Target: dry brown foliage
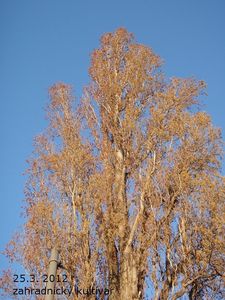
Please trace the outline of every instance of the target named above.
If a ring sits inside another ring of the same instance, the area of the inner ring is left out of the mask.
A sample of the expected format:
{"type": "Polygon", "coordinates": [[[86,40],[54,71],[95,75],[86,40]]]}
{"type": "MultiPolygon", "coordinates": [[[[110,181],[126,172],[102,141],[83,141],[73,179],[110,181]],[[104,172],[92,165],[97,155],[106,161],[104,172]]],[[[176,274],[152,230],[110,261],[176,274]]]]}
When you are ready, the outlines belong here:
{"type": "MultiPolygon", "coordinates": [[[[194,79],[186,79],[174,78],[167,81],[161,69],[161,60],[150,48],[136,43],[133,36],[124,29],[119,29],[113,33],[105,34],[101,39],[101,47],[93,52],[89,72],[92,82],[85,88],[81,101],[74,100],[70,86],[63,83],[59,83],[50,88],[50,104],[47,110],[49,122],[49,126],[46,131],[35,139],[35,148],[33,156],[29,161],[28,179],[25,191],[26,203],[26,221],[23,233],[10,243],[6,250],[8,257],[21,263],[28,273],[41,274],[46,273],[48,262],[49,252],[55,245],[59,250],[63,267],[58,270],[58,274],[68,274],[68,283],[63,286],[78,286],[84,288],[96,286],[113,289],[110,297],[86,297],[90,299],[134,300],[141,299],[209,299],[222,299],[225,259],[224,247],[225,179],[221,174],[222,142],[220,130],[213,126],[209,115],[199,110],[199,97],[204,91],[205,83],[194,79]]],[[[72,296],[58,299],[78,299],[74,289],[72,296]]],[[[9,289],[9,276],[6,272],[5,287],[9,289]]]]}

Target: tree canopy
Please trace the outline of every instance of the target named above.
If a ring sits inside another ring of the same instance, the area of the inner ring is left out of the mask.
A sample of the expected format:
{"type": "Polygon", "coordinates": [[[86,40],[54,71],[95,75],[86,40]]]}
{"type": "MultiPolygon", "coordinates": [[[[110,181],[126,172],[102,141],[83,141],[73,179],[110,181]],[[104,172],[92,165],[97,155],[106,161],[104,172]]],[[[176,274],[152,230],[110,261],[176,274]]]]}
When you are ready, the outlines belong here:
{"type": "MultiPolygon", "coordinates": [[[[220,130],[212,125],[210,116],[201,110],[199,95],[205,95],[205,83],[192,78],[185,79],[177,78],[167,79],[162,70],[162,60],[148,47],[137,43],[132,35],[122,27],[114,32],[102,35],[99,48],[92,52],[90,70],[90,83],[85,87],[81,99],[74,98],[71,86],[64,83],[57,83],[49,89],[50,102],[47,108],[48,126],[45,132],[35,138],[33,156],[28,160],[27,179],[25,190],[25,220],[24,231],[17,234],[4,251],[10,260],[19,262],[30,274],[46,274],[50,250],[55,246],[59,250],[62,267],[58,269],[58,275],[67,275],[67,281],[56,285],[73,288],[71,297],[60,295],[61,299],[78,299],[75,287],[86,288],[92,287],[109,288],[109,296],[100,294],[83,298],[120,300],[157,299],[220,299],[224,297],[224,273],[225,257],[224,248],[225,179],[221,172],[221,165],[223,154],[223,143],[220,130]]],[[[3,291],[10,292],[10,272],[5,272],[2,277],[3,291]]],[[[45,286],[44,282],[33,282],[33,287],[45,286]]],[[[43,299],[42,295],[35,298],[43,299]]]]}

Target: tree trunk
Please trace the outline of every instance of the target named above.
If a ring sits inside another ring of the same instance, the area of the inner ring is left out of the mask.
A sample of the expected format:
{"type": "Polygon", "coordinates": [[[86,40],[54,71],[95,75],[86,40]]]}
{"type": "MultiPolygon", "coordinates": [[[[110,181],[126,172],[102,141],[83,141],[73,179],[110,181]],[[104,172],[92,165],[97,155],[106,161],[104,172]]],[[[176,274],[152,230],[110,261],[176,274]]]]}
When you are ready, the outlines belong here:
{"type": "Polygon", "coordinates": [[[133,300],[138,300],[139,298],[138,283],[138,278],[137,267],[135,259],[132,253],[132,252],[125,254],[121,267],[121,276],[120,295],[120,299],[122,300],[126,299],[133,300]]]}

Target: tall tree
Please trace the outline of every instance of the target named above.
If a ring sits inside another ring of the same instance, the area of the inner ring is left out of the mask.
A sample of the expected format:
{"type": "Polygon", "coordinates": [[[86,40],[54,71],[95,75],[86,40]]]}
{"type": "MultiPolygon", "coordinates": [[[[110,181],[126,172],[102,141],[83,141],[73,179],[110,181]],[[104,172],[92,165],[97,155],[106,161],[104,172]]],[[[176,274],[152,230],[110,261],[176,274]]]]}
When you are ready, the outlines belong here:
{"type": "MultiPolygon", "coordinates": [[[[86,295],[88,299],[136,300],[141,299],[210,299],[222,299],[225,258],[224,247],[225,179],[221,174],[221,165],[223,144],[220,130],[212,126],[210,116],[199,110],[199,95],[204,94],[205,83],[194,79],[166,78],[161,69],[161,60],[150,48],[136,43],[132,34],[121,28],[113,33],[105,34],[101,39],[101,47],[93,52],[89,72],[92,82],[85,88],[81,101],[74,100],[70,86],[62,83],[57,84],[50,88],[50,104],[47,109],[49,125],[46,131],[35,139],[35,149],[27,171],[28,179],[25,191],[26,205],[26,221],[23,232],[10,242],[5,252],[10,259],[20,262],[27,271],[38,276],[46,272],[49,253],[52,247],[58,247],[62,267],[57,271],[60,276],[67,275],[67,282],[56,283],[60,286],[73,287],[71,297],[62,295],[60,299],[78,299],[76,287],[87,289],[95,287],[109,288],[109,296],[98,293],[94,296],[86,295]]],[[[3,288],[9,290],[9,273],[6,272],[2,279],[3,288]]],[[[41,283],[34,282],[32,287],[40,287],[41,283]]],[[[43,295],[35,298],[42,299],[43,295]]]]}

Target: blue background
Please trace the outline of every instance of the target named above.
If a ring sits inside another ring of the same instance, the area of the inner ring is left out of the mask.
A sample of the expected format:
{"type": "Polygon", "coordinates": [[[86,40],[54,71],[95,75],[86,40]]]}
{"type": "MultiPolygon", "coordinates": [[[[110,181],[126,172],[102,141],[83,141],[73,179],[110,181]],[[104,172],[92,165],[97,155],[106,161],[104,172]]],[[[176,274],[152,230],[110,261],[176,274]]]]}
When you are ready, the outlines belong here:
{"type": "MultiPolygon", "coordinates": [[[[46,125],[44,109],[48,101],[48,87],[56,82],[61,81],[72,84],[77,96],[81,95],[83,86],[89,82],[88,69],[92,50],[98,47],[100,36],[106,32],[113,31],[119,27],[126,27],[128,31],[133,32],[138,42],[152,47],[154,51],[162,57],[165,62],[164,69],[168,76],[188,77],[192,76],[206,81],[208,96],[204,100],[204,108],[212,117],[215,125],[225,129],[224,117],[225,103],[225,0],[219,0],[144,0],[135,1],[127,0],[102,1],[93,0],[0,0],[0,103],[1,107],[0,126],[1,141],[0,154],[1,165],[0,196],[1,201],[0,224],[0,251],[24,220],[20,217],[25,179],[22,175],[26,167],[26,160],[32,152],[32,141],[34,136],[43,131],[46,125]]],[[[0,255],[0,270],[7,265],[4,257],[0,255]]]]}

